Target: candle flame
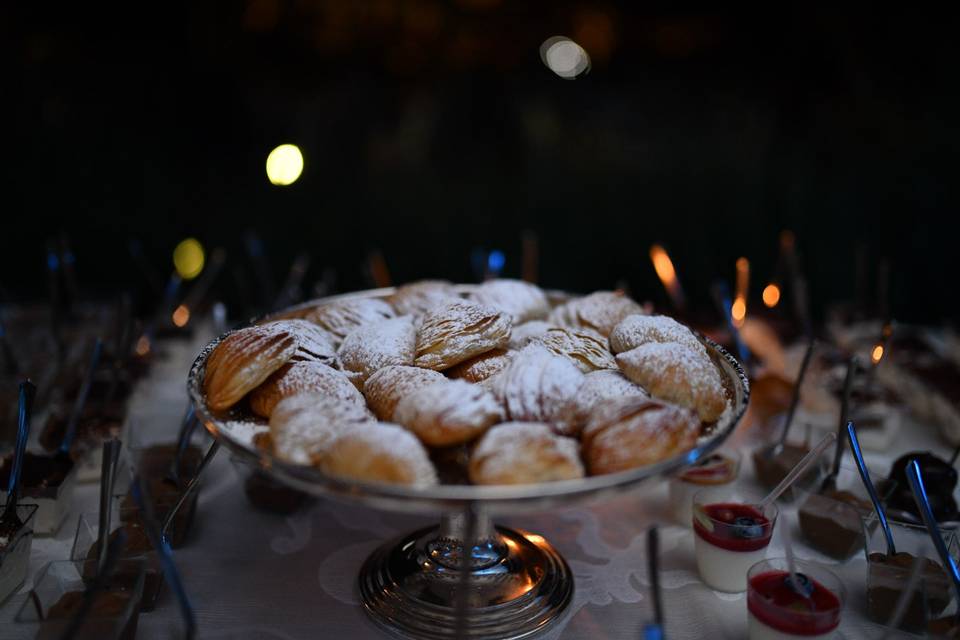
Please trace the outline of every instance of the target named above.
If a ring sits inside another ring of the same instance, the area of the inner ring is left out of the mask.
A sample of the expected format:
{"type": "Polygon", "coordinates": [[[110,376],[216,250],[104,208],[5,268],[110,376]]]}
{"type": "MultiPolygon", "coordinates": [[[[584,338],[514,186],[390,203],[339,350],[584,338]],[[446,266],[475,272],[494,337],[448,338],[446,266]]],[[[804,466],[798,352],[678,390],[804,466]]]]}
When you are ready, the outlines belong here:
{"type": "Polygon", "coordinates": [[[676,281],[676,273],[672,262],[665,250],[659,245],[652,245],[650,251],[650,257],[658,276],[665,286],[672,286],[676,281]]]}
{"type": "Polygon", "coordinates": [[[883,345],[878,344],[872,349],[871,359],[874,365],[878,364],[881,360],[884,354],[884,349],[883,345]]]}
{"type": "Polygon", "coordinates": [[[769,283],[764,289],[762,293],[762,298],[765,305],[769,308],[774,308],[779,303],[781,294],[779,287],[773,283],[769,283]]]}
{"type": "Polygon", "coordinates": [[[746,314],[746,303],[744,299],[740,297],[737,297],[731,306],[731,317],[734,325],[738,328],[742,327],[743,325],[746,314]]]}
{"type": "Polygon", "coordinates": [[[189,310],[186,306],[181,304],[174,311],[172,315],[172,322],[176,327],[181,328],[185,326],[189,322],[190,316],[189,310]]]}

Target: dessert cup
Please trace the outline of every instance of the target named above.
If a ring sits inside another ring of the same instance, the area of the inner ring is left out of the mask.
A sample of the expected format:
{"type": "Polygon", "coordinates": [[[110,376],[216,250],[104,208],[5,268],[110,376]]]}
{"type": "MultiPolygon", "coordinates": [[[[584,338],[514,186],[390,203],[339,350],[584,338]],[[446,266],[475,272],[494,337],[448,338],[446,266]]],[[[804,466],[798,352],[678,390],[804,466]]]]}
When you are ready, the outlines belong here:
{"type": "MultiPolygon", "coordinates": [[[[32,504],[38,507],[33,526],[34,533],[38,535],[49,535],[57,532],[70,511],[77,479],[77,464],[54,455],[36,454],[29,452],[25,454],[19,505],[32,504]]],[[[0,500],[6,500],[6,489],[9,480],[10,456],[3,459],[3,466],[0,472],[0,486],[4,487],[0,492],[0,500]]]]}
{"type": "Polygon", "coordinates": [[[686,526],[692,526],[692,506],[694,494],[707,487],[716,488],[727,487],[735,483],[738,478],[741,460],[740,452],[724,449],[709,456],[696,465],[683,469],[669,479],[669,497],[671,512],[676,523],[686,526]]]}
{"type": "Polygon", "coordinates": [[[789,640],[799,638],[822,640],[836,637],[836,630],[839,625],[846,595],[845,590],[839,578],[831,572],[817,564],[803,561],[796,561],[797,578],[801,585],[802,592],[798,592],[792,585],[786,558],[777,558],[759,562],[749,570],[747,603],[749,640],[789,640]]]}
{"type": "Polygon", "coordinates": [[[778,511],[775,504],[768,505],[761,511],[756,505],[763,498],[755,494],[742,492],[734,488],[701,490],[693,498],[693,521],[696,562],[701,579],[710,587],[718,591],[729,592],[744,592],[747,588],[747,573],[753,565],[764,559],[775,527],[778,511]]]}
{"type": "MultiPolygon", "coordinates": [[[[38,507],[34,504],[19,504],[15,510],[20,524],[15,527],[9,524],[0,525],[0,603],[4,602],[25,580],[28,569],[33,536],[33,528],[38,507]]],[[[6,504],[1,504],[0,513],[4,511],[6,504]]]]}
{"type": "MultiPolygon", "coordinates": [[[[14,622],[23,633],[15,633],[16,637],[31,637],[44,640],[55,640],[61,638],[80,606],[88,582],[82,562],[56,561],[49,563],[36,580],[33,588],[16,615],[14,622]]],[[[135,638],[144,583],[144,562],[139,559],[123,559],[118,561],[107,588],[97,595],[92,608],[74,638],[78,640],[131,640],[135,638]]]]}
{"type": "MultiPolygon", "coordinates": [[[[955,597],[951,582],[929,542],[929,534],[925,527],[893,521],[889,522],[898,553],[893,559],[888,555],[885,538],[874,513],[862,519],[865,543],[864,550],[867,562],[867,616],[875,622],[885,626],[909,578],[914,560],[919,557],[926,561],[920,585],[914,593],[901,622],[899,628],[906,631],[921,632],[927,628],[929,622],[942,614],[955,597]]],[[[940,529],[938,531],[955,561],[960,553],[956,532],[940,529]]]]}
{"type": "MultiPolygon", "coordinates": [[[[164,579],[159,553],[153,548],[141,525],[131,520],[124,522],[115,513],[111,520],[111,539],[116,535],[121,526],[127,531],[127,542],[121,555],[122,559],[138,559],[142,561],[144,574],[142,593],[139,603],[140,611],[152,611],[162,591],[164,579]]],[[[80,563],[85,579],[95,575],[99,550],[97,546],[98,518],[96,513],[87,513],[80,516],[70,558],[75,562],[80,563]]],[[[116,501],[113,508],[117,510],[116,501]]]]}
{"type": "MultiPolygon", "coordinates": [[[[810,450],[809,446],[790,443],[785,443],[780,451],[776,452],[777,445],[773,443],[756,448],[752,453],[752,461],[757,482],[766,489],[771,490],[784,479],[789,472],[793,469],[810,450]]],[[[795,488],[799,485],[812,485],[819,482],[827,474],[828,456],[821,456],[797,481],[794,485],[784,492],[782,499],[786,501],[791,501],[795,499],[797,494],[795,488]]]]}

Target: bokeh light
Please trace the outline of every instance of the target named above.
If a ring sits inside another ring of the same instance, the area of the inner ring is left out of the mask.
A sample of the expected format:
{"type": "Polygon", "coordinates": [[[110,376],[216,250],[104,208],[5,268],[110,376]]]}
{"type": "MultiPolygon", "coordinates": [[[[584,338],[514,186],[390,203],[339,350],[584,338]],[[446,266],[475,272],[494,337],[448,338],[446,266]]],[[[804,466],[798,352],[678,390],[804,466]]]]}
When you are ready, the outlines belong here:
{"type": "Polygon", "coordinates": [[[773,283],[769,283],[764,289],[762,293],[762,299],[765,305],[769,308],[775,307],[779,302],[781,295],[779,287],[773,283]]]}
{"type": "Polygon", "coordinates": [[[196,277],[202,272],[205,261],[205,253],[202,245],[196,238],[187,238],[179,243],[175,248],[173,254],[173,261],[175,269],[180,278],[184,280],[190,280],[196,277]]]}
{"type": "Polygon", "coordinates": [[[738,327],[742,326],[744,320],[746,315],[746,303],[744,299],[738,297],[733,303],[731,307],[731,315],[734,325],[738,327]]]}
{"type": "Polygon", "coordinates": [[[676,273],[672,262],[665,250],[659,245],[652,245],[650,251],[650,256],[657,275],[664,284],[669,285],[676,281],[676,273]]]}
{"type": "Polygon", "coordinates": [[[883,345],[877,344],[872,351],[871,357],[873,364],[878,364],[881,360],[884,354],[884,349],[883,345]]]}
{"type": "Polygon", "coordinates": [[[269,181],[274,185],[285,186],[292,184],[300,177],[304,166],[303,156],[299,148],[292,144],[281,144],[269,153],[266,163],[266,170],[269,181]]]}
{"type": "Polygon", "coordinates": [[[190,316],[189,310],[185,305],[181,304],[174,311],[172,315],[172,322],[176,327],[181,328],[185,326],[189,322],[190,316]]]}
{"type": "Polygon", "coordinates": [[[565,79],[574,79],[588,72],[591,66],[590,58],[586,51],[577,43],[564,36],[554,36],[544,41],[540,48],[541,59],[546,66],[558,76],[565,79]]]}

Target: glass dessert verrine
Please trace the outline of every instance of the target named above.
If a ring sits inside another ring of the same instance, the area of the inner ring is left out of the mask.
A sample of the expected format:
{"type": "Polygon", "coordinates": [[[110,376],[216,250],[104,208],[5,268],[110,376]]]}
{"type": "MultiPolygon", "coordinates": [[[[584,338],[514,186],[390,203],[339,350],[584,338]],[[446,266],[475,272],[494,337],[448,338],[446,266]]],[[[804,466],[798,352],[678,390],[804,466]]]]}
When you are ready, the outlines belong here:
{"type": "Polygon", "coordinates": [[[833,637],[840,622],[846,594],[840,579],[830,571],[814,563],[796,560],[796,576],[791,576],[787,560],[782,557],[758,562],[749,569],[747,599],[749,640],[786,640],[794,638],[813,638],[824,639],[833,637]]]}
{"type": "MultiPolygon", "coordinates": [[[[0,604],[23,583],[27,574],[32,543],[34,522],[37,510],[37,506],[33,504],[21,504],[17,505],[16,512],[17,518],[8,522],[0,522],[0,604]]],[[[4,510],[6,505],[0,505],[0,513],[4,510]]]]}
{"type": "MultiPolygon", "coordinates": [[[[127,538],[121,557],[123,559],[143,559],[145,575],[140,606],[141,611],[152,611],[163,588],[164,578],[158,553],[153,547],[142,525],[131,518],[124,522],[122,518],[122,510],[111,519],[110,541],[118,535],[121,528],[126,532],[127,538]]],[[[87,578],[93,577],[97,571],[99,554],[98,539],[98,516],[94,513],[87,513],[80,516],[70,557],[72,561],[82,563],[83,575],[87,578]]],[[[119,571],[115,575],[118,579],[122,577],[119,571]]],[[[114,510],[120,510],[115,501],[114,510]]]]}
{"type": "MultiPolygon", "coordinates": [[[[757,482],[766,489],[771,489],[781,482],[794,467],[810,452],[810,447],[806,444],[788,443],[781,444],[774,443],[760,447],[752,452],[752,460],[757,482]]],[[[828,474],[828,459],[821,458],[798,479],[799,484],[809,485],[818,484],[828,474]]],[[[790,501],[794,499],[796,494],[792,486],[783,495],[784,500],[790,501]]]]}
{"type": "MultiPolygon", "coordinates": [[[[914,592],[900,623],[899,629],[921,633],[932,619],[942,614],[949,604],[955,599],[949,577],[929,544],[929,535],[925,527],[893,521],[888,522],[896,545],[896,554],[891,557],[875,512],[862,518],[867,564],[867,614],[870,619],[885,626],[909,578],[914,561],[919,558],[924,562],[919,587],[914,592]]],[[[952,557],[956,560],[960,555],[960,545],[955,531],[940,529],[940,533],[952,557]]]]}
{"type": "MultiPolygon", "coordinates": [[[[90,579],[82,562],[56,561],[48,564],[35,581],[33,588],[16,615],[14,622],[20,627],[28,630],[23,636],[46,640],[60,639],[81,607],[90,579]]],[[[106,588],[95,593],[91,608],[75,636],[74,640],[131,640],[135,639],[144,584],[144,561],[140,559],[122,559],[117,562],[115,570],[106,588]]]]}
{"type": "MultiPolygon", "coordinates": [[[[864,543],[862,519],[873,511],[872,503],[855,468],[841,466],[833,487],[821,492],[821,482],[801,483],[795,489],[799,504],[798,515],[799,527],[805,542],[818,551],[838,560],[848,560],[863,549],[864,543]]],[[[871,477],[881,484],[884,479],[871,472],[871,477]]]]}
{"type": "Polygon", "coordinates": [[[696,560],[701,579],[712,589],[727,592],[741,592],[747,589],[747,573],[750,567],[765,558],[779,511],[773,502],[760,508],[761,496],[728,489],[703,489],[693,497],[692,517],[696,560]]]}
{"type": "Polygon", "coordinates": [[[723,449],[706,457],[697,464],[682,470],[669,479],[669,497],[671,511],[676,522],[685,526],[691,526],[693,497],[699,491],[707,487],[718,488],[733,484],[738,479],[741,457],[739,452],[729,449],[723,449]]]}
{"type": "MultiPolygon", "coordinates": [[[[39,535],[55,534],[69,513],[77,478],[76,465],[66,457],[54,455],[44,455],[27,452],[24,458],[24,464],[21,479],[21,491],[19,504],[35,504],[38,508],[34,524],[34,532],[39,535]]],[[[12,455],[0,458],[0,500],[6,500],[6,488],[8,484],[12,455]]]]}

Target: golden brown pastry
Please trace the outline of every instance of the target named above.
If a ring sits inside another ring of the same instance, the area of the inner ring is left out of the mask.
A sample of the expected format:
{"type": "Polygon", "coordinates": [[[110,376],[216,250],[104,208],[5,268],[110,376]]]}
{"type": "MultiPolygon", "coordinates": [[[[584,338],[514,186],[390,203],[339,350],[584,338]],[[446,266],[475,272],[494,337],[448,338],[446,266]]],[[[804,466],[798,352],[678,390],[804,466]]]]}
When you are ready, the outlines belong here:
{"type": "Polygon", "coordinates": [[[627,316],[646,313],[643,308],[620,291],[599,291],[580,298],[573,299],[555,308],[549,316],[549,321],[560,326],[573,327],[585,327],[593,329],[605,337],[609,336],[613,329],[627,316]]]}
{"type": "Polygon", "coordinates": [[[470,480],[477,485],[508,485],[547,482],[583,478],[584,470],[579,454],[579,445],[576,440],[555,434],[549,425],[537,423],[509,422],[494,426],[480,439],[471,456],[469,467],[470,480]]]}
{"type": "Polygon", "coordinates": [[[313,323],[302,319],[288,319],[268,322],[265,326],[278,327],[295,334],[299,341],[299,346],[291,361],[316,361],[325,363],[331,366],[336,366],[336,350],[334,338],[325,330],[313,323]]]}
{"type": "Polygon", "coordinates": [[[423,280],[400,286],[387,300],[392,306],[398,315],[411,315],[418,316],[423,314],[435,305],[459,298],[453,286],[450,282],[439,280],[423,280]]]}
{"type": "Polygon", "coordinates": [[[510,340],[507,347],[512,350],[520,350],[528,344],[532,338],[539,336],[545,333],[550,329],[555,327],[555,325],[545,321],[536,320],[518,325],[512,327],[510,340]]]}
{"type": "Polygon", "coordinates": [[[576,396],[584,380],[584,375],[570,360],[556,355],[536,345],[530,345],[515,356],[507,368],[492,378],[491,388],[504,407],[507,419],[512,421],[548,423],[561,433],[567,433],[576,429],[576,396]]]}
{"type": "Polygon", "coordinates": [[[338,352],[341,367],[355,385],[362,390],[365,380],[378,370],[390,365],[413,365],[415,345],[415,329],[411,315],[369,323],[357,328],[344,339],[338,352]]]}
{"type": "Polygon", "coordinates": [[[333,400],[354,404],[362,408],[367,407],[364,398],[344,373],[321,363],[309,361],[292,363],[283,367],[271,376],[260,386],[250,393],[249,404],[252,411],[258,415],[269,418],[274,408],[282,399],[298,394],[311,392],[325,395],[333,400]]]}
{"type": "Polygon", "coordinates": [[[605,369],[617,369],[617,364],[607,345],[607,339],[591,329],[557,328],[551,328],[541,335],[531,338],[529,344],[538,345],[557,355],[567,358],[584,373],[605,369]]]}
{"type": "Polygon", "coordinates": [[[258,386],[272,374],[288,362],[298,349],[300,342],[296,335],[282,327],[265,325],[244,328],[230,334],[219,343],[207,360],[204,381],[204,389],[208,405],[215,410],[224,410],[239,402],[247,393],[258,386]]]}
{"type": "Polygon", "coordinates": [[[470,296],[477,303],[491,307],[510,315],[514,324],[545,318],[551,309],[546,297],[542,290],[535,285],[521,280],[507,279],[492,279],[485,282],[476,288],[470,296]]]}
{"type": "Polygon", "coordinates": [[[511,325],[509,315],[491,308],[467,301],[454,301],[435,306],[423,316],[417,333],[415,366],[441,371],[494,348],[504,347],[509,341],[511,325]]]}
{"type": "Polygon", "coordinates": [[[590,474],[607,474],[653,464],[682,453],[694,447],[700,432],[700,422],[694,412],[668,403],[640,398],[623,398],[618,400],[607,402],[595,408],[582,436],[584,459],[590,474]]]}
{"type": "Polygon", "coordinates": [[[678,343],[661,343],[651,342],[616,355],[617,362],[626,376],[641,386],[653,396],[695,410],[703,422],[712,422],[718,419],[727,407],[727,399],[719,373],[709,356],[678,343]]]}
{"type": "Polygon", "coordinates": [[[575,398],[577,422],[581,427],[587,423],[595,407],[623,398],[631,398],[648,399],[649,395],[643,388],[626,378],[620,371],[604,369],[592,372],[585,375],[584,381],[575,398]]]}
{"type": "Polygon", "coordinates": [[[273,453],[279,458],[295,464],[317,465],[336,437],[345,430],[375,422],[369,412],[355,404],[333,400],[328,395],[313,393],[304,393],[285,398],[274,407],[269,423],[273,453]]]}
{"type": "Polygon", "coordinates": [[[416,436],[399,426],[387,423],[375,423],[343,431],[334,441],[320,460],[320,467],[326,473],[340,477],[359,481],[406,485],[414,487],[427,487],[437,484],[437,474],[427,452],[416,436]]]}
{"type": "Polygon", "coordinates": [[[616,326],[610,336],[610,345],[613,352],[618,353],[624,352],[646,343],[655,342],[661,343],[672,342],[682,344],[706,356],[707,352],[704,346],[689,328],[669,317],[661,315],[648,316],[638,315],[632,315],[627,317],[616,326]]]}
{"type": "Polygon", "coordinates": [[[480,386],[461,380],[444,380],[416,390],[401,399],[394,410],[393,420],[416,434],[425,445],[436,447],[445,447],[470,441],[502,419],[501,407],[491,392],[480,386]]]}
{"type": "Polygon", "coordinates": [[[393,413],[398,402],[404,397],[421,387],[446,380],[443,374],[432,370],[409,366],[386,366],[369,377],[364,386],[364,394],[370,408],[381,421],[393,421],[393,413]]]}
{"type": "Polygon", "coordinates": [[[341,341],[356,328],[368,323],[394,317],[395,313],[390,305],[382,299],[374,298],[349,298],[329,302],[314,308],[309,314],[306,319],[318,325],[330,333],[337,342],[341,341]]]}
{"type": "Polygon", "coordinates": [[[468,380],[468,382],[477,383],[487,379],[504,369],[509,363],[512,357],[511,352],[504,349],[494,349],[463,362],[445,371],[445,374],[451,378],[468,380]]]}

